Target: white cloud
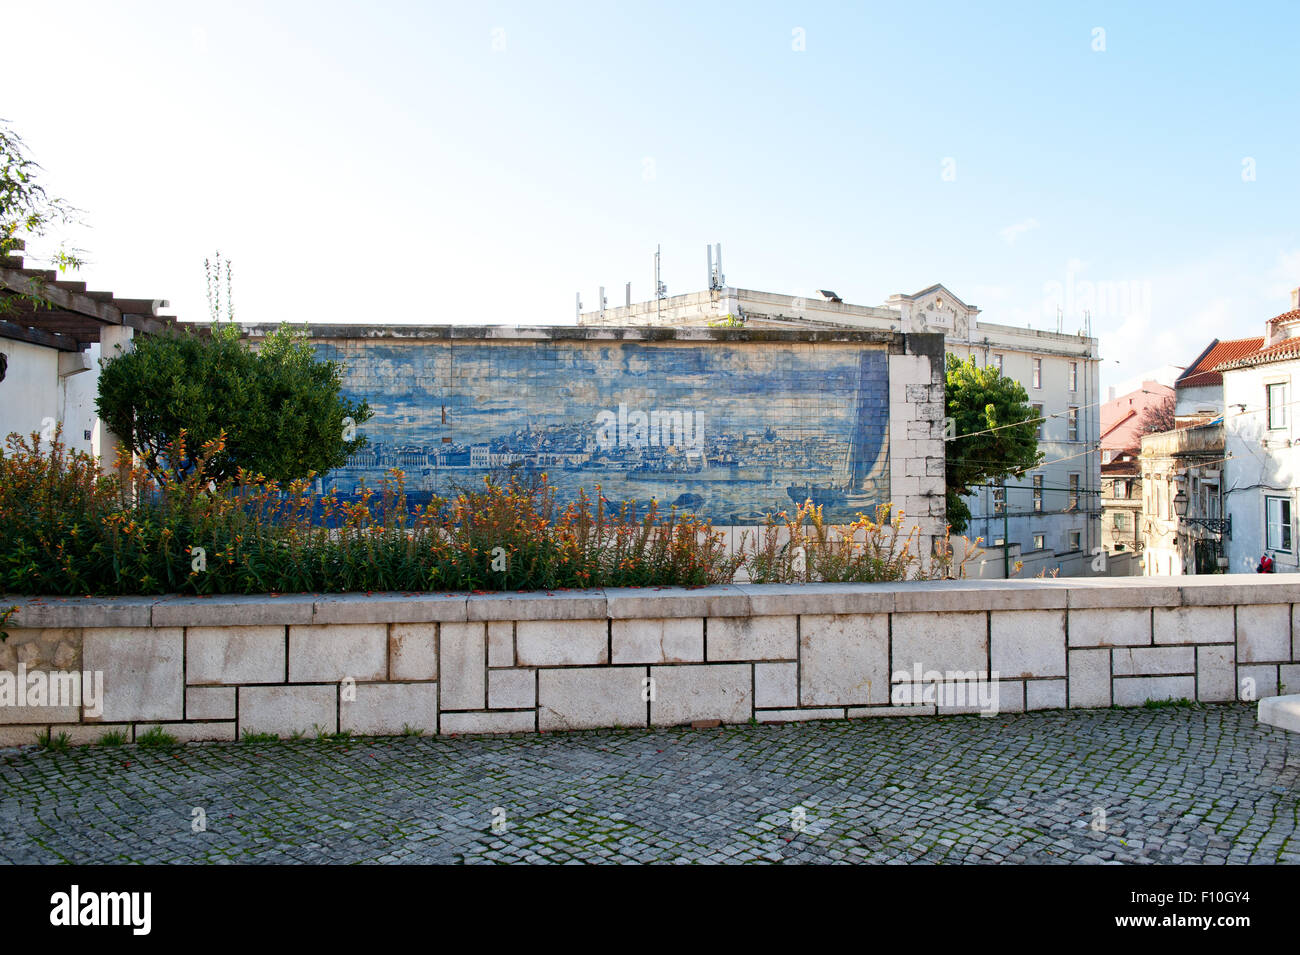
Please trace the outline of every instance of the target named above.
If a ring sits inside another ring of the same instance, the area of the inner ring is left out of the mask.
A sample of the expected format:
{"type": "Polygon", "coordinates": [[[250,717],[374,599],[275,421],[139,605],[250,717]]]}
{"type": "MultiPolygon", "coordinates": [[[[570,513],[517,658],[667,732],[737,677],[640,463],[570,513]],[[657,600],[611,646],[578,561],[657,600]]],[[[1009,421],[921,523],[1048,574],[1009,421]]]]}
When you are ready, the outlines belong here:
{"type": "Polygon", "coordinates": [[[1008,245],[1013,245],[1020,236],[1038,228],[1039,224],[1037,220],[1033,218],[1029,218],[1005,227],[999,231],[999,234],[1008,245]]]}

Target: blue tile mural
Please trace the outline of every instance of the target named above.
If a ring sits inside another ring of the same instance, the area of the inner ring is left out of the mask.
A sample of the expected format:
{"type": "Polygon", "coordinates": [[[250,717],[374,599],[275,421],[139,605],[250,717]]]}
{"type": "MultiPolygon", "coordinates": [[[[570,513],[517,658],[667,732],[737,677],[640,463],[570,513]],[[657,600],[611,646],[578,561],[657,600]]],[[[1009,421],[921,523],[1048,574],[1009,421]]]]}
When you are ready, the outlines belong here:
{"type": "Polygon", "coordinates": [[[317,341],[319,356],[344,362],[346,395],[368,401],[376,415],[360,428],[370,444],[321,482],[349,496],[363,485],[374,489],[389,467],[402,468],[414,502],[452,494],[455,486],[480,486],[484,474],[544,470],[562,499],[571,499],[581,487],[594,496],[596,484],[609,500],[660,501],[723,524],[749,524],[809,497],[825,507],[825,517],[843,522],[888,500],[888,362],[884,347],[841,343],[444,340],[317,341]]]}

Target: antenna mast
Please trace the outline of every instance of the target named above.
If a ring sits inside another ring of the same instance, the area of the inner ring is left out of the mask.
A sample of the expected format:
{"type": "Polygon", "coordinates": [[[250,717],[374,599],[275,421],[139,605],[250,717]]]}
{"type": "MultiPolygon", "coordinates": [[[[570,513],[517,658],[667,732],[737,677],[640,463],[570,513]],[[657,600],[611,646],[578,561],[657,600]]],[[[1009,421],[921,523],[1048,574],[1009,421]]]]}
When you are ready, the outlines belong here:
{"type": "Polygon", "coordinates": [[[661,304],[667,293],[666,287],[661,280],[661,245],[657,245],[656,251],[654,259],[655,265],[655,270],[654,285],[656,301],[656,324],[661,320],[661,304]]]}

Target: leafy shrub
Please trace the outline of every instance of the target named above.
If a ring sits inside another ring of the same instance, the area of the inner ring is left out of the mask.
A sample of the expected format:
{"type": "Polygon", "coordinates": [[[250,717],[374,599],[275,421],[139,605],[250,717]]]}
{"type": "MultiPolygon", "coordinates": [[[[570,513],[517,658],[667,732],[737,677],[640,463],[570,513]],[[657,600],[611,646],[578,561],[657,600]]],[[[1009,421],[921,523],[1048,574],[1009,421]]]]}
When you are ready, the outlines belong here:
{"type": "Polygon", "coordinates": [[[354,429],[374,414],[365,402],[355,403],[341,396],[342,367],[338,362],[317,360],[304,330],[282,326],[254,350],[232,323],[214,323],[206,336],[183,326],[137,339],[132,349],[106,359],[99,380],[96,407],[101,418],[136,454],[156,479],[182,480],[199,460],[174,453],[183,434],[192,448],[213,448],[203,462],[209,479],[235,479],[241,468],[284,482],[340,466],[366,442],[354,429]]]}

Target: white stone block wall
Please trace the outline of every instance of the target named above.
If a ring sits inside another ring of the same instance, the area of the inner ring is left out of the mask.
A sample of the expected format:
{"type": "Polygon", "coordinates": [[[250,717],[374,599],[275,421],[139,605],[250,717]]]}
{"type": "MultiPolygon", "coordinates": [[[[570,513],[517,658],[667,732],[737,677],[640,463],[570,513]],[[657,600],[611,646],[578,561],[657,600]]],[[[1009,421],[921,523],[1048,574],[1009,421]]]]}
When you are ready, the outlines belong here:
{"type": "Polygon", "coordinates": [[[299,596],[214,598],[2,598],[18,607],[0,649],[0,671],[101,673],[105,685],[101,708],[47,699],[43,705],[0,704],[0,746],[28,743],[45,730],[88,744],[111,730],[131,738],[158,726],[180,740],[231,740],[247,734],[304,735],[345,731],[362,735],[506,733],[696,724],[788,721],[1129,706],[1172,698],[1212,703],[1300,692],[1300,575],[1245,575],[1179,580],[968,581],[854,585],[733,585],[693,589],[626,589],[552,594],[299,596]]]}
{"type": "Polygon", "coordinates": [[[889,439],[891,500],[894,507],[904,513],[904,527],[918,529],[920,553],[930,555],[935,539],[944,536],[946,526],[944,417],[946,413],[943,338],[938,335],[905,335],[905,353],[889,355],[889,439]]]}

